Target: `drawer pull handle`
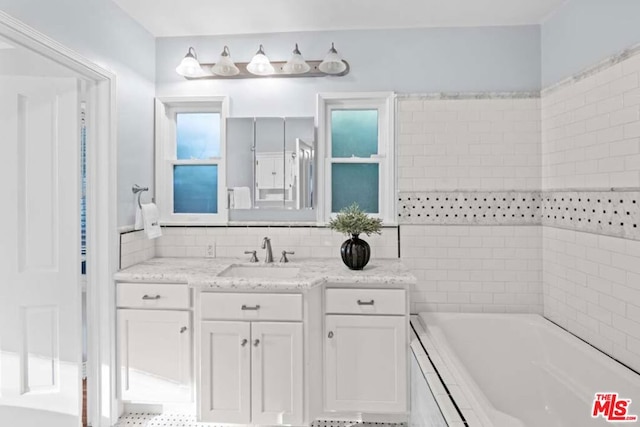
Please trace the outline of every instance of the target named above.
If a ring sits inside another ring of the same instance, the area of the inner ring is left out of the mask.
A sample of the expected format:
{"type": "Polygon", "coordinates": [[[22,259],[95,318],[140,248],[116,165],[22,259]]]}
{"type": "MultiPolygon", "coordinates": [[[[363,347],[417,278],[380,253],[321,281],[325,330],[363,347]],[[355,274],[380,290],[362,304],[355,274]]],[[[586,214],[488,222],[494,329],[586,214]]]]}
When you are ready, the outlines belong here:
{"type": "Polygon", "coordinates": [[[255,311],[260,309],[260,305],[251,306],[243,305],[242,305],[241,309],[245,311],[255,311]]]}
{"type": "Polygon", "coordinates": [[[330,339],[334,337],[334,335],[333,331],[330,331],[328,334],[328,338],[330,338],[330,339]]]}
{"type": "Polygon", "coordinates": [[[243,339],[241,343],[241,344],[242,347],[247,346],[245,345],[249,342],[248,341],[247,339],[243,339]]]}
{"type": "Polygon", "coordinates": [[[357,304],[363,306],[372,306],[374,305],[374,301],[373,299],[369,301],[367,301],[357,300],[357,304]]]}
{"type": "Polygon", "coordinates": [[[187,331],[188,328],[186,326],[182,326],[184,327],[181,327],[180,332],[181,334],[187,331]]]}
{"type": "Polygon", "coordinates": [[[142,300],[157,300],[161,298],[161,296],[160,295],[150,296],[145,294],[142,298],[142,300]]]}
{"type": "Polygon", "coordinates": [[[259,345],[260,341],[261,340],[257,339],[254,341],[254,347],[257,347],[259,345]]]}

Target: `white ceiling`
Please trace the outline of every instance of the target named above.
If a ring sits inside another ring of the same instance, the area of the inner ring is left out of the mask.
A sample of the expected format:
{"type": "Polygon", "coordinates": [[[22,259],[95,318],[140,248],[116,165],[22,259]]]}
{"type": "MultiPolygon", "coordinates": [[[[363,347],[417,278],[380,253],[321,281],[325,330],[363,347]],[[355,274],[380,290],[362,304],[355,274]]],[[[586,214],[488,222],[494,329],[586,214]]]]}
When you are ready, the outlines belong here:
{"type": "Polygon", "coordinates": [[[567,0],[112,0],[153,34],[158,37],[203,35],[249,34],[300,31],[439,27],[523,25],[539,23],[567,0]]]}

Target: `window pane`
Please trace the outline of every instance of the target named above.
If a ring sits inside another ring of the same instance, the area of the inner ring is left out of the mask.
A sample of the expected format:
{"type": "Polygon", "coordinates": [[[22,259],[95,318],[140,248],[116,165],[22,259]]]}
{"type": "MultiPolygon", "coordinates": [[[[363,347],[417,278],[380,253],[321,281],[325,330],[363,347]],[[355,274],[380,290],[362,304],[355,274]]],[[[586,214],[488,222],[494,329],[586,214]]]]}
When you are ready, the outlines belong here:
{"type": "Polygon", "coordinates": [[[195,213],[214,214],[218,212],[218,165],[198,165],[194,166],[176,165],[174,168],[174,213],[195,213]]]}
{"type": "Polygon", "coordinates": [[[207,159],[220,156],[220,122],[221,118],[219,113],[178,113],[176,119],[177,137],[177,159],[207,159]]]}
{"type": "Polygon", "coordinates": [[[332,165],[332,212],[338,212],[342,209],[356,202],[362,210],[368,213],[379,213],[379,164],[363,164],[337,163],[332,165]]]}
{"type": "Polygon", "coordinates": [[[378,110],[332,110],[331,117],[332,157],[336,158],[343,157],[362,157],[367,158],[374,154],[378,154],[378,110]]]}

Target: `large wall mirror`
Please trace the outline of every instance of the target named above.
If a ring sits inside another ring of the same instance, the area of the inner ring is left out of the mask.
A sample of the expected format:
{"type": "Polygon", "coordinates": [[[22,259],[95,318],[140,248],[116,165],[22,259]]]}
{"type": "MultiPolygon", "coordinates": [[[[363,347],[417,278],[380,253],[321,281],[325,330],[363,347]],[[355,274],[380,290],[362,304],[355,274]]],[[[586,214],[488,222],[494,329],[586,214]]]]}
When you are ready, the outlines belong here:
{"type": "Polygon", "coordinates": [[[315,220],[314,208],[315,140],[314,117],[259,117],[257,118],[227,118],[227,180],[230,214],[230,220],[237,220],[259,218],[263,220],[270,218],[264,214],[273,211],[273,219],[315,220]],[[278,215],[278,211],[290,211],[288,215],[278,215]],[[260,210],[260,216],[250,212],[260,210]]]}

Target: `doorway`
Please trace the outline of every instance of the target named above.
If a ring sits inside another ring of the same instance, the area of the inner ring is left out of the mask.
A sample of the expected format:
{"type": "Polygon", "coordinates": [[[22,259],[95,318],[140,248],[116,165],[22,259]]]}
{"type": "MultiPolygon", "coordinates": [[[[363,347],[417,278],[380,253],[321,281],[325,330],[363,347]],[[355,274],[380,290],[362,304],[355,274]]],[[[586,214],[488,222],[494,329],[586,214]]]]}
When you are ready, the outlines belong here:
{"type": "Polygon", "coordinates": [[[0,136],[3,164],[0,168],[0,199],[3,203],[0,222],[0,424],[21,427],[41,426],[78,427],[84,423],[93,426],[112,425],[114,415],[109,350],[100,345],[99,334],[111,334],[114,324],[99,303],[113,291],[110,279],[116,267],[115,186],[114,92],[115,76],[0,11],[0,136]],[[106,369],[101,367],[101,360],[106,360],[106,369]]]}

